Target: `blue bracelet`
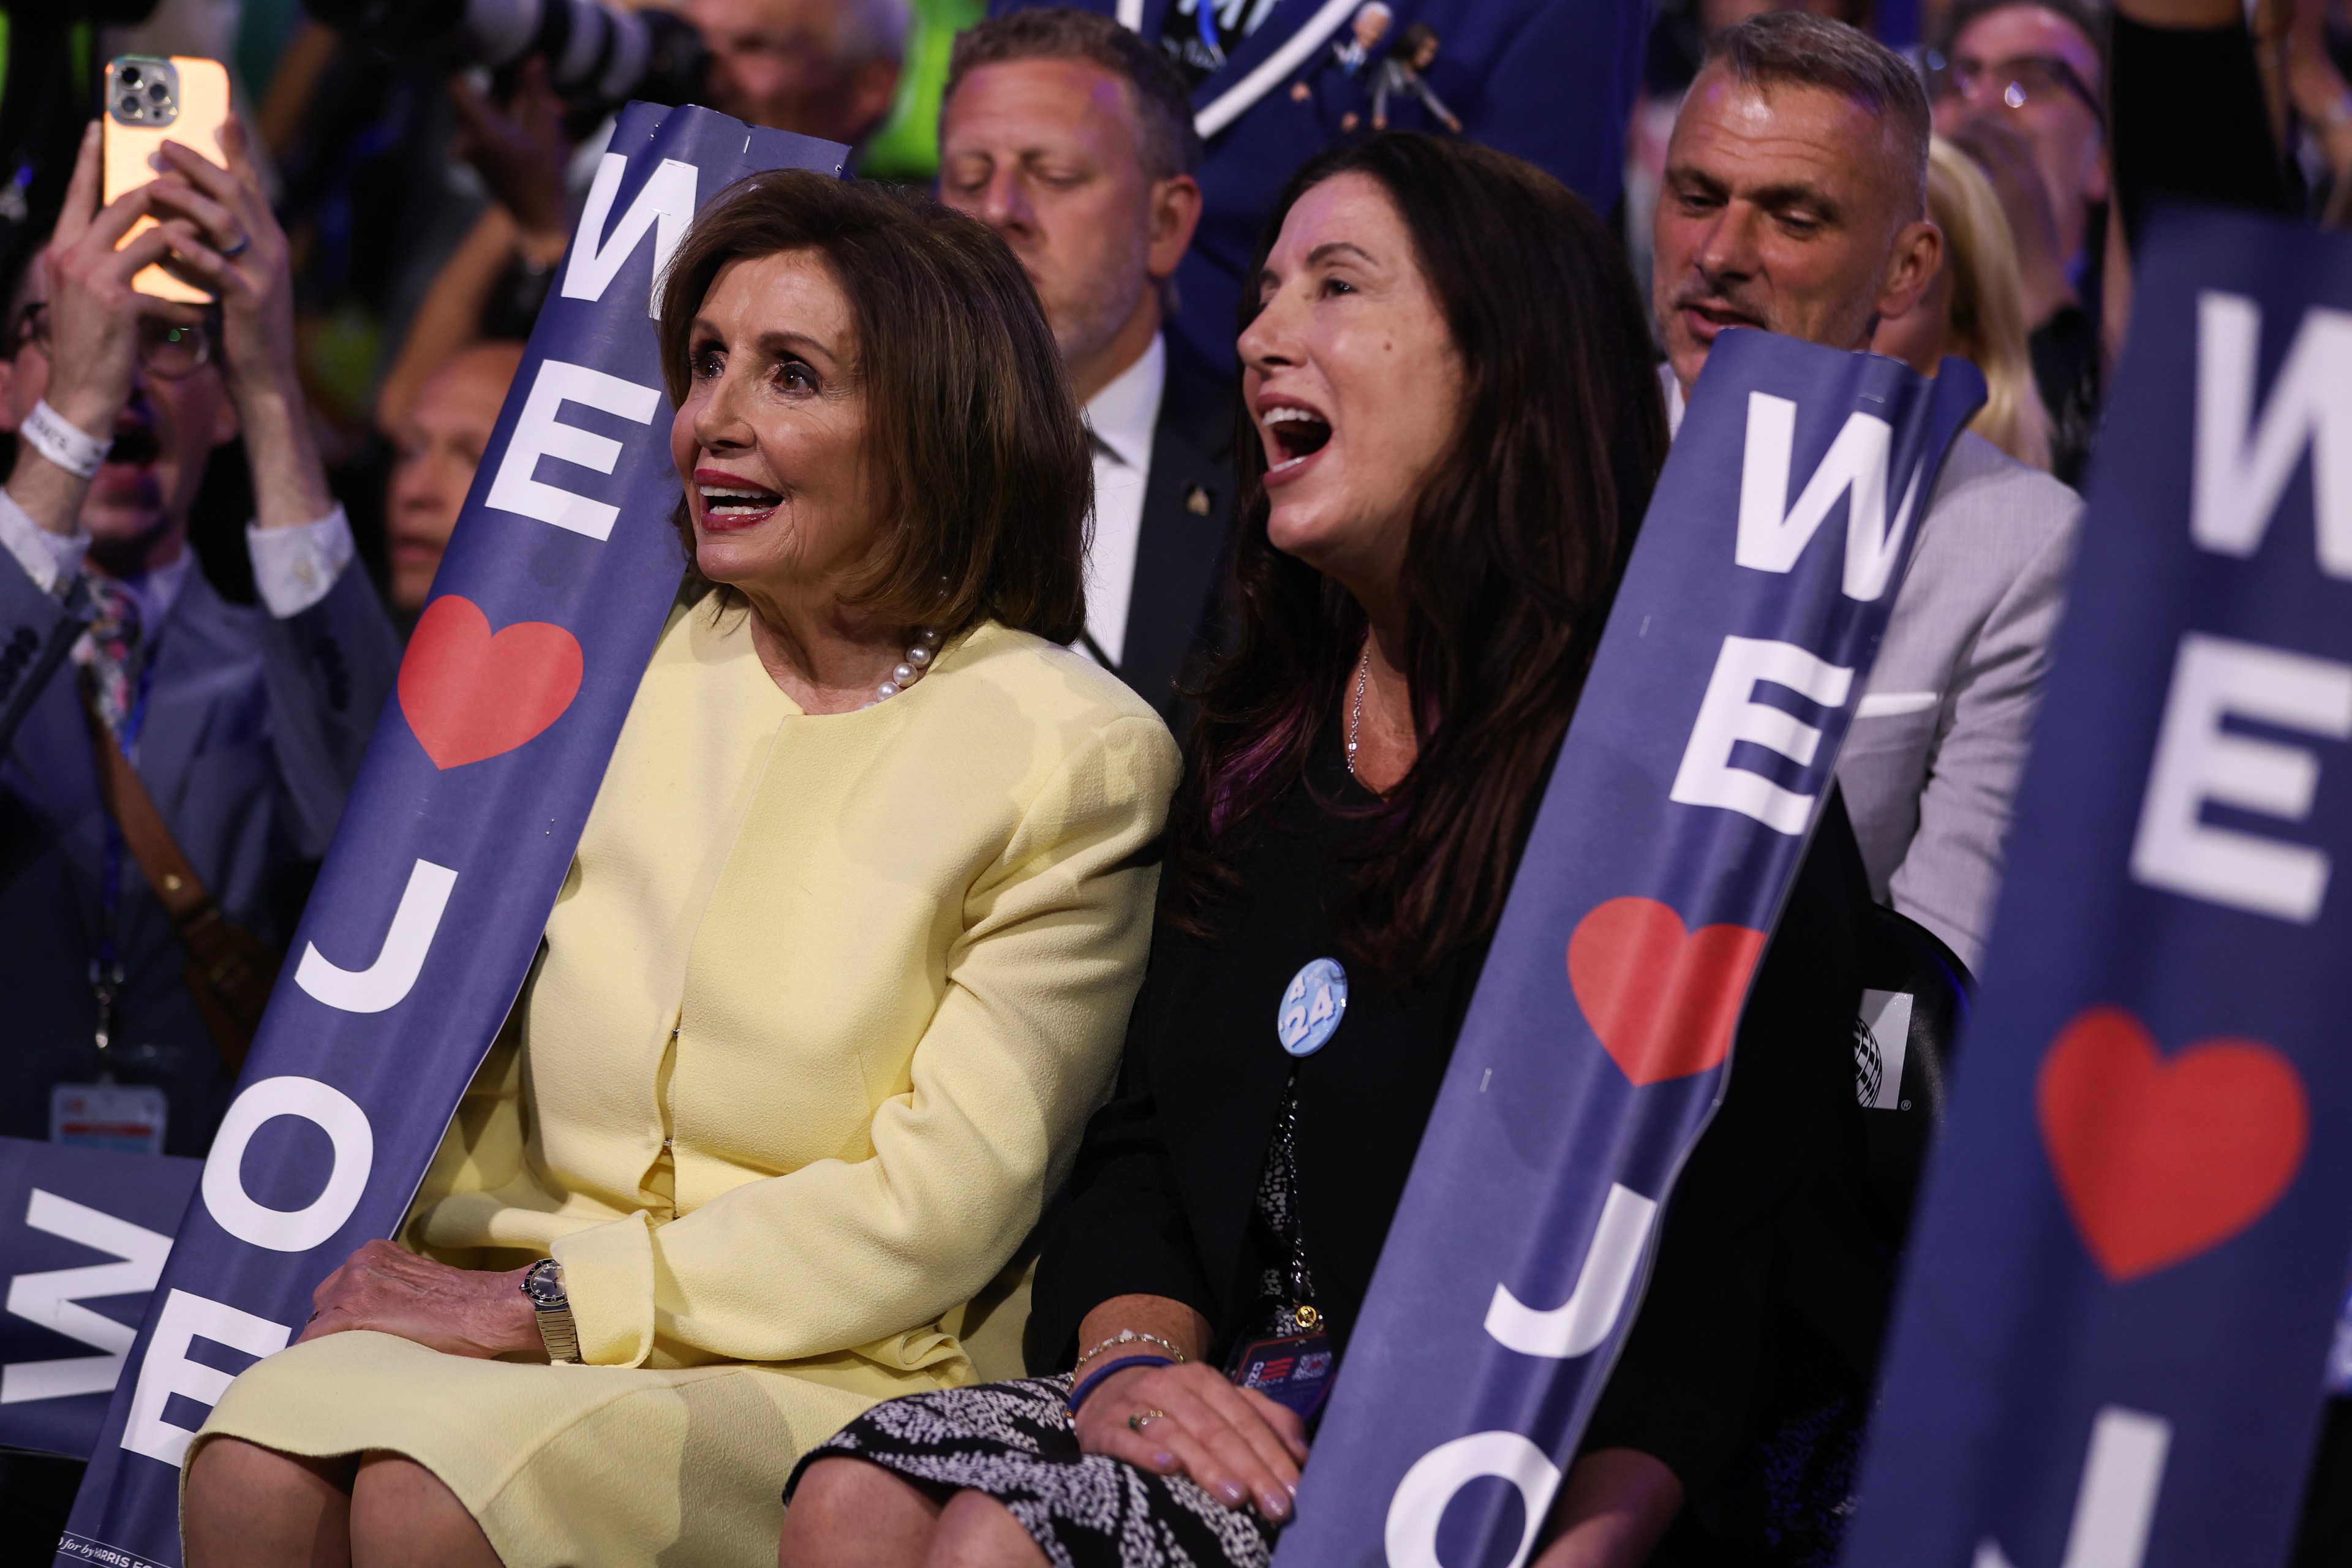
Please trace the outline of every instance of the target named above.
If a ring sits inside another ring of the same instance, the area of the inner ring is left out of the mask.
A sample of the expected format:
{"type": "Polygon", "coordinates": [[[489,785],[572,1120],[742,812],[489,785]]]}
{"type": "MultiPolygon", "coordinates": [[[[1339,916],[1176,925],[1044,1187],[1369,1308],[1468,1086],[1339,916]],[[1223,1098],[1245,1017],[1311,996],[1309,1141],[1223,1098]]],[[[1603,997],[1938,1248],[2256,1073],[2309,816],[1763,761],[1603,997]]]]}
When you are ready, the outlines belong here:
{"type": "Polygon", "coordinates": [[[1074,1386],[1066,1401],[1067,1411],[1075,1417],[1085,1400],[1098,1384],[1113,1373],[1129,1367],[1140,1365],[1164,1366],[1176,1364],[1172,1358],[1152,1353],[1142,1353],[1121,1357],[1094,1370],[1074,1386]]]}

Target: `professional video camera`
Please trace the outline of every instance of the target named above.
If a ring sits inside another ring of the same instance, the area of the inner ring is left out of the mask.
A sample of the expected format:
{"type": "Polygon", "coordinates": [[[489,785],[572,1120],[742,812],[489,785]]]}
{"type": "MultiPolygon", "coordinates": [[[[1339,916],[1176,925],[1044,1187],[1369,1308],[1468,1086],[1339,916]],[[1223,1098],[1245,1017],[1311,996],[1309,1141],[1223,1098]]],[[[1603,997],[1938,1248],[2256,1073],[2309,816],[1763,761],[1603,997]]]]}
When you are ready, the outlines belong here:
{"type": "Polygon", "coordinates": [[[708,70],[709,51],[693,27],[669,12],[654,9],[631,12],[604,0],[305,0],[312,17],[354,39],[394,56],[434,58],[455,67],[511,68],[535,54],[547,60],[551,84],[575,110],[602,111],[632,99],[673,105],[700,100],[708,70]]]}

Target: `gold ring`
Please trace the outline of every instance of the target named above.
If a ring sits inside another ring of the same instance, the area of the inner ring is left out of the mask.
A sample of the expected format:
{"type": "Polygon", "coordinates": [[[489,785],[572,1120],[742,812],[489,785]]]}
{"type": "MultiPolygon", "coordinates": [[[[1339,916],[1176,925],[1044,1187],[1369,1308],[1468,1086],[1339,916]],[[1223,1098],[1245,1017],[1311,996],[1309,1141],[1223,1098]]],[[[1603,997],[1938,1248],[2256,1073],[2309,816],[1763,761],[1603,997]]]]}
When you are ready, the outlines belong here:
{"type": "Polygon", "coordinates": [[[1145,1426],[1153,1419],[1168,1419],[1167,1413],[1155,1409],[1134,1412],[1127,1420],[1131,1430],[1139,1434],[1145,1426]]]}

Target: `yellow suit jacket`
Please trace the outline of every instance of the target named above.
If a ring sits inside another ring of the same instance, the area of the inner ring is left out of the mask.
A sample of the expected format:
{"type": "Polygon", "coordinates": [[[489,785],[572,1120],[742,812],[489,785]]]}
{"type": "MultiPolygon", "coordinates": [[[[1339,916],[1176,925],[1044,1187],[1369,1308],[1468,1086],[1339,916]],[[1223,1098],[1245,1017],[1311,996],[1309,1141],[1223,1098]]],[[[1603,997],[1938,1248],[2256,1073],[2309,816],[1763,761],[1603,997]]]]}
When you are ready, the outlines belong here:
{"type": "Polygon", "coordinates": [[[509,1267],[530,1256],[559,1259],[588,1363],[653,1367],[795,1361],[843,1352],[906,1371],[960,1354],[940,1321],[1003,1269],[1066,1170],[1085,1119],[1107,1092],[1145,959],[1164,811],[1179,769],[1175,745],[1150,707],[1087,659],[992,623],[945,645],[931,671],[898,698],[856,713],[808,717],[783,695],[752,654],[747,612],[712,598],[676,613],[644,678],[515,1016],[463,1105],[412,1211],[410,1244],[455,1263],[509,1267]]]}

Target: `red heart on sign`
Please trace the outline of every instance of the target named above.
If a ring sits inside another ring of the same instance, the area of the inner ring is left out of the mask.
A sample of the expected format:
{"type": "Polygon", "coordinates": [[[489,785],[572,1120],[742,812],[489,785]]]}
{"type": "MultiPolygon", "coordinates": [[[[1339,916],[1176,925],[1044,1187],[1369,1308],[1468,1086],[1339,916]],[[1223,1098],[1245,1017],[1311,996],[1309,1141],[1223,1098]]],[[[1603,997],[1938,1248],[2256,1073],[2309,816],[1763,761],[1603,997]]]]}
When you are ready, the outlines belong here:
{"type": "Polygon", "coordinates": [[[484,612],[469,599],[452,594],[436,598],[419,617],[397,678],[400,704],[413,731],[437,768],[446,770],[515,750],[538,736],[567,710],[583,679],[583,656],[576,637],[561,626],[546,622],[517,622],[493,635],[484,612]]]}
{"type": "Polygon", "coordinates": [[[2308,1109],[2299,1074],[2284,1054],[2258,1041],[2223,1037],[2195,1043],[2166,1060],[2138,1019],[2120,1006],[2100,1005],[2084,1011],[2061,1032],[2043,1060],[2036,1089],[2042,1133],[2067,1209],[2094,1259],[2111,1281],[2122,1283],[2190,1258],[2241,1232],[2267,1212],[2290,1185],[2302,1163],[2308,1137],[2308,1109]]]}
{"type": "Polygon", "coordinates": [[[1623,897],[1602,902],[1580,921],[1568,946],[1567,963],[1571,987],[1587,1020],[1608,1053],[1633,1083],[1641,1086],[1695,1074],[1719,1065],[1730,1048],[1748,980],[1766,940],[1765,932],[1733,924],[1710,925],[1691,933],[1671,906],[1645,898],[1623,897]]]}

